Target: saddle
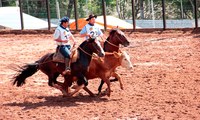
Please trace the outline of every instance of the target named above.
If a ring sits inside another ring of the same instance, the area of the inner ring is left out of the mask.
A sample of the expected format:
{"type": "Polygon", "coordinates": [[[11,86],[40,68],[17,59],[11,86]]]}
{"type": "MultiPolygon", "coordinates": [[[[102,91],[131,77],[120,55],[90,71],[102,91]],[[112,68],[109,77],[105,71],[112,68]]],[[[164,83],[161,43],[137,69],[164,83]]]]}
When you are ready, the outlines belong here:
{"type": "MultiPolygon", "coordinates": [[[[54,62],[65,63],[65,59],[63,55],[61,54],[59,50],[55,50],[57,51],[53,54],[53,60],[54,62]]],[[[78,51],[79,50],[73,49],[71,52],[70,59],[71,57],[70,63],[76,62],[78,58],[79,55],[77,54],[79,54],[78,51]]]]}

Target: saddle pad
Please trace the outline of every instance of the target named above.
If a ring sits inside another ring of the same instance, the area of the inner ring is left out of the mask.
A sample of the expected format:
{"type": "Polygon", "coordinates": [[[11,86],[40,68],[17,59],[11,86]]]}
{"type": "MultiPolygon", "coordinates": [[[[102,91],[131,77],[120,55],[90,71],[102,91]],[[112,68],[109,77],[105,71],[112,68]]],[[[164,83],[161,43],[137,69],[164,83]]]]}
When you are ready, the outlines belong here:
{"type": "Polygon", "coordinates": [[[54,53],[53,57],[53,61],[56,62],[64,63],[65,61],[65,59],[63,55],[58,51],[54,53]]]}
{"type": "MultiPolygon", "coordinates": [[[[53,56],[53,61],[56,62],[65,63],[65,59],[64,56],[59,52],[61,51],[56,51],[53,56]]],[[[73,50],[70,57],[71,59],[71,63],[76,62],[78,58],[78,51],[77,50],[73,50]]]]}

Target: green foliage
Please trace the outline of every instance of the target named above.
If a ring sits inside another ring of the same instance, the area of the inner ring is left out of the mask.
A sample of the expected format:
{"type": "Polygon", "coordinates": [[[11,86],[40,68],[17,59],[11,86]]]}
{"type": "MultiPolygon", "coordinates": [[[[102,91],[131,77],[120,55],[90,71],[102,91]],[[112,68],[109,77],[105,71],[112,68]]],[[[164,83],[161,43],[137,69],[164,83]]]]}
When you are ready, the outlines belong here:
{"type": "MultiPolygon", "coordinates": [[[[166,12],[166,18],[169,19],[193,19],[194,17],[194,5],[193,0],[165,0],[166,12]]],[[[155,20],[156,19],[162,19],[162,0],[135,0],[135,7],[134,5],[135,10],[135,14],[137,19],[152,19],[152,13],[154,13],[155,20]],[[153,1],[153,10],[151,7],[152,3],[153,1]],[[151,11],[154,10],[153,12],[151,11]]],[[[132,0],[105,0],[106,4],[106,14],[118,17],[122,19],[131,19],[132,17],[132,0]]],[[[102,15],[102,0],[77,0],[77,7],[78,17],[81,18],[86,17],[90,14],[92,13],[98,15],[102,15]]],[[[24,12],[34,16],[42,18],[46,18],[47,17],[46,8],[46,0],[22,0],[23,13],[24,12]]],[[[68,14],[70,18],[74,18],[74,5],[73,7],[74,1],[72,0],[57,0],[59,4],[60,14],[61,17],[64,16],[68,14]],[[69,5],[71,2],[72,6],[70,7],[69,5]]],[[[57,18],[56,7],[56,0],[49,0],[51,18],[57,18]]],[[[16,0],[1,0],[2,2],[2,6],[16,6],[16,0]]],[[[197,1],[198,13],[198,17],[200,17],[200,1],[198,0],[197,1]]]]}
{"type": "Polygon", "coordinates": [[[2,0],[2,6],[16,6],[16,5],[15,1],[17,0],[2,0]]]}

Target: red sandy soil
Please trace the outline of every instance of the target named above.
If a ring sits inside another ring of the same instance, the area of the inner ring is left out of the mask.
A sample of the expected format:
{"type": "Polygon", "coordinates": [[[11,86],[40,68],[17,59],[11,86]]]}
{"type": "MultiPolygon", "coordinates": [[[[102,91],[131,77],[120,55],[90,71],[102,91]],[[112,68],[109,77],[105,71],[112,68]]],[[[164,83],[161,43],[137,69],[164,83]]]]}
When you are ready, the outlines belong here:
{"type": "MultiPolygon", "coordinates": [[[[131,43],[131,44],[128,48],[119,48],[127,51],[131,57],[131,60],[134,66],[134,69],[130,71],[123,68],[119,67],[117,71],[121,75],[124,85],[124,90],[121,90],[118,82],[111,83],[111,88],[113,91],[110,97],[105,96],[99,97],[91,97],[82,89],[79,94],[71,98],[63,97],[60,91],[48,86],[47,76],[39,71],[35,74],[26,80],[26,84],[21,87],[12,86],[12,76],[17,73],[13,69],[26,63],[31,63],[37,60],[48,52],[54,52],[56,46],[53,41],[52,34],[0,34],[0,87],[0,120],[30,120],[34,119],[49,120],[200,120],[200,33],[194,33],[190,30],[186,31],[181,31],[169,30],[167,31],[157,31],[145,33],[137,32],[132,33],[126,32],[126,34],[131,43]]],[[[100,79],[94,79],[89,81],[88,88],[96,94],[100,79]]],[[[74,35],[79,42],[80,42],[84,39],[74,35]]],[[[62,75],[57,79],[63,83],[62,75]]],[[[106,85],[104,85],[102,90],[106,90],[106,85]]]]}

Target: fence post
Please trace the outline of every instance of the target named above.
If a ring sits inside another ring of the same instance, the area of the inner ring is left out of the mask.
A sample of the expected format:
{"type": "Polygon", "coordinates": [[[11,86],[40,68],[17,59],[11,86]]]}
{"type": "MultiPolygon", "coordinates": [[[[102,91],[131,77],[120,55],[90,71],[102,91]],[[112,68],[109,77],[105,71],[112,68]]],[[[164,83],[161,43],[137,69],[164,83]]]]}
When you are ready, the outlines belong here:
{"type": "Polygon", "coordinates": [[[78,28],[78,19],[77,6],[77,0],[74,0],[74,8],[75,18],[76,30],[77,32],[78,28]]]}
{"type": "Polygon", "coordinates": [[[165,8],[165,0],[162,0],[162,7],[163,19],[163,29],[166,30],[166,21],[165,8]]]}
{"type": "Polygon", "coordinates": [[[194,14],[195,12],[195,28],[198,28],[198,22],[197,9],[197,0],[194,0],[194,5],[195,9],[194,14]]]}
{"type": "Polygon", "coordinates": [[[21,25],[21,30],[24,30],[24,25],[23,18],[22,7],[21,0],[19,0],[20,15],[21,25]]]}
{"type": "Polygon", "coordinates": [[[135,23],[136,25],[135,18],[135,6],[134,8],[135,4],[134,0],[132,0],[132,14],[133,26],[133,30],[137,29],[136,28],[136,26],[135,23]]]}
{"type": "Polygon", "coordinates": [[[48,24],[48,30],[52,29],[51,28],[50,17],[50,13],[49,0],[46,0],[46,6],[47,12],[48,24]]]}
{"type": "Polygon", "coordinates": [[[105,0],[102,0],[102,5],[103,11],[104,23],[104,30],[107,31],[107,27],[106,16],[106,5],[105,0]]]}
{"type": "Polygon", "coordinates": [[[2,7],[2,0],[0,0],[0,7],[2,7]]]}

